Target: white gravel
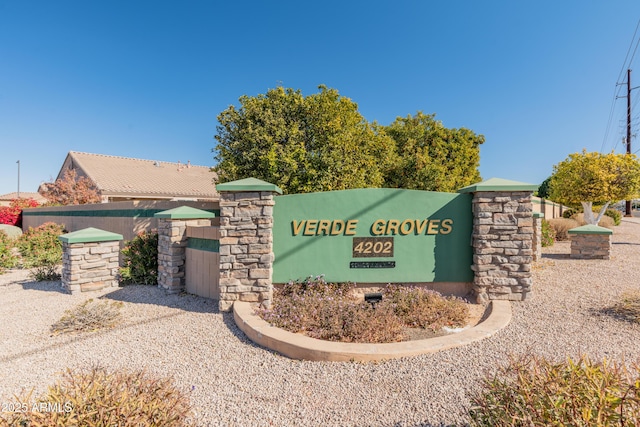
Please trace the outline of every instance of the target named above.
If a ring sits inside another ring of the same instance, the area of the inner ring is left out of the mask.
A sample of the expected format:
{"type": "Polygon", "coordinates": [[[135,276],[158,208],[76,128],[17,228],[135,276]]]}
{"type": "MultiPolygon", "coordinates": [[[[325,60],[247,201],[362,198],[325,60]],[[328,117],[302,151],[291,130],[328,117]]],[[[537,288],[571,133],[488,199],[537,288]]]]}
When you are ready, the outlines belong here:
{"type": "Polygon", "coordinates": [[[0,404],[14,401],[12,396],[24,389],[44,390],[64,368],[88,367],[95,364],[111,368],[145,369],[151,373],[173,377],[178,386],[189,392],[196,413],[195,424],[205,426],[386,426],[402,427],[464,425],[468,422],[469,394],[477,390],[484,375],[492,373],[511,356],[532,353],[559,360],[586,354],[594,360],[640,361],[640,325],[623,322],[601,313],[626,290],[640,289],[640,218],[624,219],[613,235],[612,261],[572,260],[568,258],[569,243],[560,243],[542,251],[546,254],[534,267],[534,299],[512,304],[514,315],[510,325],[489,339],[440,353],[373,364],[293,361],[254,345],[236,328],[231,315],[218,313],[216,302],[193,296],[167,295],[155,287],[136,286],[78,296],[61,293],[59,282],[29,283],[26,272],[12,272],[0,276],[0,404]],[[105,332],[50,336],[49,328],[65,311],[83,301],[102,295],[123,302],[124,323],[114,329],[105,332]]]}

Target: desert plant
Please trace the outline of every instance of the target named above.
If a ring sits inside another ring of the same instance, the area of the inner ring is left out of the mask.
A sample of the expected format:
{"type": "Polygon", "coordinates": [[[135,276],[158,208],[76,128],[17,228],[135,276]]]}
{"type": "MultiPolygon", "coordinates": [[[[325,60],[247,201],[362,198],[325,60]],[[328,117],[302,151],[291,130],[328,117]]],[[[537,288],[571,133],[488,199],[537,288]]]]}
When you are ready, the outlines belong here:
{"type": "Polygon", "coordinates": [[[543,218],[541,222],[541,243],[542,247],[548,247],[553,245],[555,241],[556,237],[556,232],[547,220],[543,218]]]}
{"type": "Polygon", "coordinates": [[[605,212],[605,216],[612,218],[614,222],[615,227],[616,226],[620,225],[622,217],[622,213],[616,209],[607,209],[605,212]]]}
{"type": "Polygon", "coordinates": [[[128,427],[141,426],[155,426],[180,427],[188,425],[188,419],[192,412],[188,396],[176,387],[169,378],[157,378],[142,371],[109,371],[99,366],[84,370],[66,370],[55,384],[48,387],[48,391],[33,403],[32,397],[33,391],[18,397],[20,404],[29,410],[22,412],[14,412],[0,413],[0,422],[4,421],[10,426],[83,426],[87,427],[110,426],[128,427]],[[35,408],[50,408],[47,410],[32,410],[35,408]]]}
{"type": "Polygon", "coordinates": [[[51,326],[51,333],[56,334],[74,332],[92,332],[98,330],[112,327],[116,324],[120,317],[120,309],[123,304],[122,302],[108,301],[101,300],[97,301],[90,299],[70,310],[66,310],[62,318],[51,326]]]}
{"type": "Polygon", "coordinates": [[[131,240],[126,242],[121,252],[123,259],[123,266],[120,270],[119,275],[120,275],[119,282],[124,285],[135,284],[153,285],[157,283],[158,259],[158,235],[156,230],[138,233],[136,237],[131,240]]]}
{"type": "Polygon", "coordinates": [[[61,279],[61,275],[58,269],[58,265],[51,264],[49,265],[41,265],[37,267],[33,268],[30,274],[31,278],[36,282],[51,281],[58,281],[61,279]]]}
{"type": "Polygon", "coordinates": [[[577,363],[569,359],[564,363],[554,363],[539,357],[530,357],[512,360],[510,364],[500,370],[495,376],[485,378],[482,391],[472,396],[472,406],[470,413],[473,425],[497,427],[508,426],[590,426],[598,427],[619,426],[640,426],[640,367],[636,366],[630,373],[623,364],[605,362],[598,364],[593,363],[584,355],[577,363]]]}
{"type": "Polygon", "coordinates": [[[640,290],[636,290],[623,293],[620,299],[609,311],[617,317],[630,322],[636,323],[640,323],[640,290]]]}
{"type": "Polygon", "coordinates": [[[556,241],[562,241],[569,240],[569,236],[568,232],[570,229],[578,227],[580,225],[577,221],[573,219],[561,218],[548,219],[548,222],[554,232],[556,241]]]}
{"type": "Polygon", "coordinates": [[[418,327],[438,329],[444,326],[462,326],[467,317],[468,309],[461,300],[443,298],[435,292],[418,289],[389,286],[385,291],[382,301],[374,308],[368,303],[357,299],[353,293],[354,284],[344,284],[327,283],[319,277],[288,284],[274,292],[273,306],[269,309],[259,309],[258,314],[274,326],[296,333],[300,332],[315,338],[334,341],[353,342],[391,342],[404,340],[403,329],[407,327],[418,327]]]}
{"type": "Polygon", "coordinates": [[[13,245],[13,241],[7,235],[4,231],[0,230],[0,273],[2,273],[5,269],[14,267],[17,263],[17,260],[12,251],[13,245]]]}
{"type": "Polygon", "coordinates": [[[414,287],[394,285],[389,285],[385,288],[383,299],[379,305],[383,306],[390,305],[403,324],[411,327],[428,328],[434,331],[438,330],[445,326],[452,327],[464,326],[469,313],[466,304],[460,299],[453,297],[444,297],[436,291],[428,290],[414,287]]]}
{"type": "MultiPolygon", "coordinates": [[[[597,225],[603,227],[613,229],[615,226],[614,219],[608,216],[603,215],[597,225]]],[[[588,223],[585,218],[583,213],[578,213],[571,218],[577,221],[579,226],[587,225],[588,223]]]]}
{"type": "Polygon", "coordinates": [[[16,244],[22,257],[22,265],[28,268],[42,266],[50,266],[60,264],[62,260],[62,244],[58,237],[64,233],[64,226],[51,222],[47,222],[35,228],[31,228],[23,234],[16,244]]]}

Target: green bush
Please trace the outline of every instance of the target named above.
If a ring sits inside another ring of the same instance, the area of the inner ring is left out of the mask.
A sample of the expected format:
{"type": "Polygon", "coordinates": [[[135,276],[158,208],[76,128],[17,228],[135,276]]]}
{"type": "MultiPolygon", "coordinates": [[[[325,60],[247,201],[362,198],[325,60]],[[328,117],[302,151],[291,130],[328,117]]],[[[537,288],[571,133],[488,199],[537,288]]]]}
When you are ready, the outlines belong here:
{"type": "Polygon", "coordinates": [[[51,222],[47,222],[35,228],[31,228],[21,236],[17,243],[17,246],[22,257],[22,266],[26,268],[45,266],[51,266],[61,264],[62,260],[62,244],[58,237],[64,233],[64,226],[51,222]]]}
{"type": "Polygon", "coordinates": [[[31,392],[17,397],[20,404],[26,408],[26,412],[0,412],[0,426],[3,420],[8,426],[82,426],[86,427],[111,426],[128,427],[149,426],[181,427],[187,425],[192,411],[188,396],[173,385],[170,379],[153,377],[144,372],[115,371],[111,372],[103,368],[95,367],[88,370],[67,370],[54,385],[48,387],[48,391],[34,402],[31,392]],[[52,408],[55,410],[32,410],[36,408],[52,408]]]}
{"type": "Polygon", "coordinates": [[[4,270],[16,266],[17,260],[15,256],[13,255],[12,250],[14,243],[12,239],[8,237],[4,231],[0,230],[0,273],[4,272],[4,270]]]}
{"type": "Polygon", "coordinates": [[[158,256],[158,233],[154,230],[147,232],[141,232],[133,239],[126,242],[122,252],[123,262],[124,266],[120,270],[119,283],[125,285],[136,284],[153,285],[157,284],[158,256]]]}
{"type": "Polygon", "coordinates": [[[579,210],[570,208],[563,212],[562,217],[568,219],[572,217],[576,214],[582,212],[579,210]]]}
{"type": "Polygon", "coordinates": [[[587,426],[601,427],[626,426],[640,426],[640,367],[636,366],[631,374],[622,364],[604,362],[600,364],[594,364],[587,357],[583,357],[576,363],[570,359],[565,363],[553,363],[542,358],[533,357],[513,361],[493,377],[485,378],[483,385],[483,390],[472,397],[472,406],[470,413],[472,425],[497,427],[516,426],[587,426]]]}
{"type": "Polygon", "coordinates": [[[556,237],[556,233],[554,229],[547,220],[543,218],[541,222],[541,243],[542,247],[547,247],[552,246],[555,242],[556,237]]]}
{"type": "Polygon", "coordinates": [[[608,209],[605,211],[605,215],[613,219],[614,221],[614,225],[616,226],[620,225],[622,217],[622,216],[621,212],[615,209],[608,209]]]}

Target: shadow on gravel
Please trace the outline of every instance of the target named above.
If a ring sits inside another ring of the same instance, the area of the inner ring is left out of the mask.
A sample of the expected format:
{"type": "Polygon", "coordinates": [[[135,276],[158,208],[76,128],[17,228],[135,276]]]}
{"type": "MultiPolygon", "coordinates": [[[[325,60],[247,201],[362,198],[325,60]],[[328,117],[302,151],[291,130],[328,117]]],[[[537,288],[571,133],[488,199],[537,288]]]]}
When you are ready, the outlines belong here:
{"type": "Polygon", "coordinates": [[[190,312],[219,314],[218,305],[219,301],[185,293],[175,294],[168,294],[163,290],[153,285],[129,285],[117,288],[113,291],[103,295],[101,298],[137,304],[149,304],[162,306],[179,309],[190,312]]]}
{"type": "MultiPolygon", "coordinates": [[[[222,312],[224,323],[238,340],[244,344],[246,344],[256,348],[264,349],[264,350],[274,354],[279,354],[272,350],[261,346],[255,343],[248,338],[239,328],[236,324],[234,317],[233,312],[222,312]]],[[[284,355],[280,357],[286,358],[284,355]]]]}
{"type": "Polygon", "coordinates": [[[31,290],[51,292],[56,292],[64,294],[69,294],[62,286],[61,281],[50,281],[42,282],[28,281],[23,282],[18,282],[24,290],[31,290]]]}
{"type": "Polygon", "coordinates": [[[570,254],[542,254],[542,258],[553,259],[570,259],[570,254]]]}
{"type": "MultiPolygon", "coordinates": [[[[412,425],[406,427],[467,427],[470,425],[468,424],[449,424],[441,423],[437,424],[427,423],[422,423],[418,424],[412,425]]],[[[394,424],[393,423],[393,427],[404,427],[407,425],[399,422],[394,424]]]]}

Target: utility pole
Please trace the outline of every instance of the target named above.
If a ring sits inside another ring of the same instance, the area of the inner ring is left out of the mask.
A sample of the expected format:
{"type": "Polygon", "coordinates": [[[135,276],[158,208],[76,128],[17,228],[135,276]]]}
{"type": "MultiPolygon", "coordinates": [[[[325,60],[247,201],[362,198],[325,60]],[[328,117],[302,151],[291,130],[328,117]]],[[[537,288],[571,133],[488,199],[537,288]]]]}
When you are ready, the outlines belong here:
{"type": "MultiPolygon", "coordinates": [[[[626,148],[626,153],[631,155],[631,85],[630,81],[631,75],[631,69],[627,69],[627,125],[626,148]]],[[[627,199],[625,206],[625,217],[632,217],[632,201],[627,199]]]]}
{"type": "Polygon", "coordinates": [[[20,199],[20,161],[19,159],[16,163],[18,164],[18,172],[17,189],[17,199],[20,199]]]}

